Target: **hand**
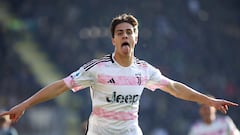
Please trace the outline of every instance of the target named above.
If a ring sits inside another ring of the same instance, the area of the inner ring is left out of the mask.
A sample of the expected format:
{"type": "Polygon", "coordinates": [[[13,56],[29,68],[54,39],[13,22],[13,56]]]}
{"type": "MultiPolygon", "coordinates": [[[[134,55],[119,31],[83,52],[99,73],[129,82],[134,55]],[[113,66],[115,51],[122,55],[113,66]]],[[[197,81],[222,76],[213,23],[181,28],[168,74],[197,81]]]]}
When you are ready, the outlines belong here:
{"type": "Polygon", "coordinates": [[[11,109],[9,110],[11,111],[7,111],[0,114],[0,118],[1,117],[5,115],[9,115],[10,118],[13,123],[17,122],[21,117],[24,113],[25,112],[25,108],[21,105],[18,105],[16,106],[11,109]]]}
{"type": "Polygon", "coordinates": [[[218,110],[225,114],[226,114],[228,110],[228,106],[238,106],[238,104],[236,103],[231,102],[226,100],[218,99],[213,99],[213,101],[212,106],[213,106],[218,110]]]}

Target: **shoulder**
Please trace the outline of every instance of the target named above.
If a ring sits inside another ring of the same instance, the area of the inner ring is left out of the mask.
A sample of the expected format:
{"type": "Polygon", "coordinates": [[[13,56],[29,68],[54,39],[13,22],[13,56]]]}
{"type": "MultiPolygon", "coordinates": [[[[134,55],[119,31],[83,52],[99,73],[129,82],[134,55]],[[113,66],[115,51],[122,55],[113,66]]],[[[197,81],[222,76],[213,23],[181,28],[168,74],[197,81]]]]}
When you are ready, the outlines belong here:
{"type": "Polygon", "coordinates": [[[150,67],[151,65],[147,62],[143,60],[141,60],[135,57],[135,63],[137,66],[144,67],[150,67]]]}
{"type": "Polygon", "coordinates": [[[112,60],[112,55],[110,54],[108,54],[100,58],[94,59],[87,63],[83,65],[83,69],[86,71],[96,66],[101,64],[111,62],[109,63],[114,63],[113,58],[112,60]]]}
{"type": "Polygon", "coordinates": [[[217,121],[219,121],[221,123],[231,123],[232,121],[232,120],[228,115],[224,116],[220,115],[222,116],[218,115],[217,117],[217,121]]]}
{"type": "Polygon", "coordinates": [[[191,127],[193,128],[191,129],[197,129],[201,127],[203,127],[201,126],[205,124],[201,121],[203,120],[198,120],[196,121],[195,121],[191,127]]]}
{"type": "Polygon", "coordinates": [[[147,62],[143,60],[141,60],[137,58],[135,58],[135,62],[138,68],[140,68],[146,70],[155,74],[155,73],[160,72],[160,70],[154,66],[147,62]]]}

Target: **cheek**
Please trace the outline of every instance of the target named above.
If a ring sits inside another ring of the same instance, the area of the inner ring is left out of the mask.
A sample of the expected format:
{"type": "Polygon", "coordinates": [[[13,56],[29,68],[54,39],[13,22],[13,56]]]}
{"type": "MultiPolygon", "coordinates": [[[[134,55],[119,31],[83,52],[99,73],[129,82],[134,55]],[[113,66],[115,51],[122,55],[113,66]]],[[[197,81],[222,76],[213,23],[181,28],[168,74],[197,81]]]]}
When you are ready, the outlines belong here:
{"type": "Polygon", "coordinates": [[[138,37],[136,35],[135,40],[136,44],[138,41],[138,37]]]}
{"type": "Polygon", "coordinates": [[[131,41],[134,45],[137,44],[138,38],[134,36],[135,37],[131,37],[131,41]]]}

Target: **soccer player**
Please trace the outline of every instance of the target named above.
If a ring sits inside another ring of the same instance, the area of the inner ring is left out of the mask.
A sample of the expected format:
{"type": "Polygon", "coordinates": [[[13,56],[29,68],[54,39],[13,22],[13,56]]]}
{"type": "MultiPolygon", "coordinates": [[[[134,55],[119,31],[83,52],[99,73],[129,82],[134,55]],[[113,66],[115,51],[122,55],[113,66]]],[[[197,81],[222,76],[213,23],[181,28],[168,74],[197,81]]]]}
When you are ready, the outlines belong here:
{"type": "Polygon", "coordinates": [[[240,135],[240,133],[233,121],[229,116],[224,116],[216,115],[216,110],[214,107],[206,105],[207,104],[201,104],[199,109],[199,113],[202,119],[193,124],[190,130],[189,135],[240,135]]]}
{"type": "Polygon", "coordinates": [[[32,106],[53,98],[71,89],[75,92],[90,86],[91,99],[92,101],[92,111],[89,120],[87,135],[142,135],[142,132],[138,124],[139,101],[144,88],[147,88],[153,91],[156,89],[160,89],[178,98],[212,106],[224,113],[228,111],[228,106],[237,106],[238,104],[221,99],[217,99],[209,97],[179,82],[170,79],[161,74],[160,70],[154,67],[145,61],[137,59],[134,54],[134,50],[138,40],[138,22],[136,18],[129,14],[122,14],[112,19],[111,28],[112,43],[115,49],[113,53],[107,55],[99,59],[95,59],[85,64],[67,77],[61,80],[59,80],[43,88],[35,94],[26,100],[12,108],[11,110],[0,115],[8,114],[13,121],[17,121],[23,115],[24,111],[32,106]]]}

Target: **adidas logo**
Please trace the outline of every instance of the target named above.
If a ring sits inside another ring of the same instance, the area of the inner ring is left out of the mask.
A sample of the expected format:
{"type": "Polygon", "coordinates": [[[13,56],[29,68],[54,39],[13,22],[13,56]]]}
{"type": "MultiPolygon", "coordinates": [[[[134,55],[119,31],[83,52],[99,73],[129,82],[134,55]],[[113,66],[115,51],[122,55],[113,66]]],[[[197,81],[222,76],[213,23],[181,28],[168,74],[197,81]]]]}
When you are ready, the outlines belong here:
{"type": "Polygon", "coordinates": [[[113,83],[114,85],[115,81],[113,78],[111,79],[106,83],[113,83]]]}

